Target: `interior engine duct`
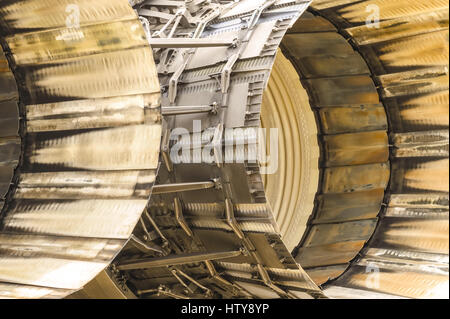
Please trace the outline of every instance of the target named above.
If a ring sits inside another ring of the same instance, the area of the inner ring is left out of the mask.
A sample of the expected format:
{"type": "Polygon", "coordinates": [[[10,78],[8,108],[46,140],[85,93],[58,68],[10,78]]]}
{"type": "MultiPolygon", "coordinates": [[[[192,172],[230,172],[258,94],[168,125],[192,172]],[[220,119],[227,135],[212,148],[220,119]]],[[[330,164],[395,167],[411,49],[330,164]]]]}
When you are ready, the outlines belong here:
{"type": "Polygon", "coordinates": [[[0,28],[3,51],[0,63],[0,298],[165,298],[186,299],[223,298],[448,298],[448,2],[441,0],[431,1],[339,0],[243,0],[239,1],[77,0],[10,0],[0,3],[0,28]]]}

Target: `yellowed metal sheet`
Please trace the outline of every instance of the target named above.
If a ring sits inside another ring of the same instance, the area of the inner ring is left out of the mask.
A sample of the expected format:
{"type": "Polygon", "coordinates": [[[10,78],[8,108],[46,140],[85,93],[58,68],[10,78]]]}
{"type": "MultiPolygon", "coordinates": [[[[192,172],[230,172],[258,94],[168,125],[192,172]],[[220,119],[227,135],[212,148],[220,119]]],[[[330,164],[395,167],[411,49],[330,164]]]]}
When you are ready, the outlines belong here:
{"type": "MultiPolygon", "coordinates": [[[[277,128],[279,133],[278,144],[279,155],[276,163],[272,160],[269,164],[276,164],[278,168],[275,173],[263,175],[267,199],[273,210],[274,217],[277,221],[284,241],[289,250],[294,249],[298,244],[304,232],[309,216],[313,210],[314,198],[319,182],[319,174],[318,165],[320,152],[317,139],[317,129],[314,114],[309,103],[307,91],[301,84],[296,71],[294,67],[282,53],[278,52],[269,82],[263,98],[261,110],[261,119],[262,127],[266,129],[277,128]]],[[[271,151],[268,138],[266,147],[269,155],[271,151]]]]}
{"type": "Polygon", "coordinates": [[[377,234],[377,240],[382,247],[400,247],[403,249],[411,251],[425,252],[437,254],[448,254],[449,248],[448,234],[449,232],[449,222],[448,218],[444,218],[435,220],[423,218],[424,219],[406,218],[397,219],[395,218],[387,218],[385,222],[377,234]]]}
{"type": "Polygon", "coordinates": [[[123,171],[89,171],[82,174],[78,172],[55,172],[33,173],[23,173],[20,177],[20,187],[16,192],[15,198],[28,199],[75,199],[79,198],[92,199],[113,199],[122,198],[126,199],[133,198],[145,199],[149,198],[156,175],[156,170],[127,170],[123,171]]]}
{"type": "Polygon", "coordinates": [[[4,282],[10,282],[24,284],[29,284],[38,286],[68,289],[77,289],[86,284],[90,279],[91,274],[101,272],[109,263],[102,263],[88,262],[77,260],[63,260],[54,258],[42,257],[31,258],[29,257],[8,257],[3,254],[0,258],[0,280],[4,282]]]}
{"type": "Polygon", "coordinates": [[[323,108],[319,110],[322,125],[323,133],[326,134],[349,133],[353,132],[376,131],[387,130],[387,125],[388,127],[386,112],[382,105],[376,106],[346,107],[341,107],[323,108]]]}
{"type": "Polygon", "coordinates": [[[6,38],[9,47],[14,56],[16,63],[23,65],[33,64],[72,58],[93,54],[104,53],[111,51],[124,50],[136,47],[149,45],[140,22],[134,19],[127,21],[121,21],[110,23],[82,26],[78,28],[65,28],[47,31],[21,34],[6,38]]]}
{"type": "Polygon", "coordinates": [[[380,28],[367,28],[366,25],[350,28],[346,30],[359,45],[366,45],[384,41],[394,40],[398,41],[397,39],[426,33],[430,30],[438,31],[448,29],[449,17],[448,9],[443,9],[445,10],[426,11],[422,14],[418,15],[404,17],[380,22],[380,28]]]}
{"type": "Polygon", "coordinates": [[[30,83],[28,88],[34,103],[51,102],[55,99],[85,99],[109,97],[114,96],[135,95],[153,93],[158,93],[160,90],[152,53],[149,47],[125,50],[66,60],[61,63],[50,64],[45,66],[27,68],[27,78],[30,83]]]}
{"type": "Polygon", "coordinates": [[[425,299],[432,298],[444,298],[448,299],[449,287],[449,281],[448,276],[444,275],[429,273],[419,273],[412,271],[405,271],[397,272],[387,269],[380,269],[375,277],[373,272],[367,271],[367,267],[355,267],[348,272],[337,284],[345,283],[345,286],[353,288],[389,294],[411,298],[421,298],[425,299]]]}
{"type": "Polygon", "coordinates": [[[383,75],[378,78],[383,86],[383,95],[387,98],[406,96],[416,96],[420,94],[431,94],[436,92],[448,90],[449,86],[449,81],[448,66],[444,65],[430,68],[383,75]]]}
{"type": "Polygon", "coordinates": [[[19,137],[0,137],[0,165],[14,165],[18,164],[19,156],[20,155],[21,141],[19,137]]]}
{"type": "Polygon", "coordinates": [[[342,17],[353,23],[365,23],[368,15],[367,11],[368,5],[377,6],[380,10],[380,21],[385,20],[399,18],[407,15],[411,15],[444,9],[448,8],[448,0],[429,0],[425,2],[422,0],[404,0],[398,1],[374,0],[364,1],[364,2],[353,0],[330,1],[328,0],[313,1],[313,7],[316,7],[316,1],[319,6],[323,3],[328,2],[330,7],[337,6],[341,4],[353,4],[338,11],[342,16],[342,17]]]}
{"type": "Polygon", "coordinates": [[[102,199],[98,200],[68,200],[64,201],[48,200],[23,200],[17,201],[4,218],[4,231],[15,232],[21,232],[39,234],[47,234],[65,236],[103,238],[128,239],[146,205],[147,200],[109,200],[102,199]]]}
{"type": "Polygon", "coordinates": [[[39,299],[43,298],[48,299],[60,299],[69,294],[74,291],[59,289],[47,288],[43,287],[31,286],[15,284],[4,283],[0,283],[0,299],[39,299]]]}
{"type": "Polygon", "coordinates": [[[76,25],[78,21],[80,25],[94,24],[110,22],[116,20],[124,20],[137,19],[137,16],[127,1],[121,0],[61,0],[57,1],[53,0],[29,0],[25,1],[3,1],[0,5],[0,24],[3,30],[13,34],[19,31],[39,31],[43,29],[51,29],[76,25]]]}
{"type": "Polygon", "coordinates": [[[309,247],[304,247],[299,250],[296,260],[305,268],[342,264],[345,264],[354,259],[359,253],[364,246],[366,241],[347,241],[324,245],[309,247]]]}
{"type": "Polygon", "coordinates": [[[386,163],[389,159],[389,141],[386,131],[376,131],[372,132],[367,132],[335,135],[324,136],[324,146],[326,154],[326,166],[330,167],[335,166],[357,165],[377,163],[386,163]]]}
{"type": "MultiPolygon", "coordinates": [[[[308,247],[321,246],[329,244],[336,244],[342,247],[339,249],[345,249],[347,248],[342,248],[343,242],[360,242],[355,244],[360,246],[362,241],[367,241],[372,235],[377,223],[377,219],[369,220],[354,221],[336,224],[330,224],[314,225],[308,235],[304,242],[303,247],[308,247]]],[[[339,262],[335,264],[341,263],[339,262]]]]}
{"type": "Polygon", "coordinates": [[[65,102],[33,105],[27,105],[26,110],[27,128],[28,132],[38,132],[70,130],[91,129],[129,125],[135,125],[147,123],[152,124],[160,122],[161,118],[159,110],[155,108],[160,106],[160,95],[156,93],[154,94],[140,95],[87,100],[81,100],[65,102]]]}
{"type": "Polygon", "coordinates": [[[31,153],[27,159],[32,165],[61,165],[67,168],[74,168],[90,170],[117,170],[156,169],[158,166],[159,154],[159,150],[151,147],[153,145],[159,145],[161,137],[161,127],[158,123],[154,125],[147,125],[127,126],[86,132],[59,138],[50,139],[28,146],[28,151],[31,153]]]}
{"type": "Polygon", "coordinates": [[[340,265],[324,267],[313,268],[307,269],[308,274],[311,278],[316,284],[321,285],[340,276],[347,268],[349,264],[343,264],[345,265],[340,265]]]}
{"type": "Polygon", "coordinates": [[[350,193],[358,191],[377,189],[385,189],[389,183],[390,173],[389,165],[385,163],[381,164],[349,166],[326,169],[324,173],[324,179],[322,189],[324,193],[350,193]]]}
{"type": "Polygon", "coordinates": [[[43,235],[19,234],[9,233],[11,234],[0,234],[0,248],[3,253],[12,256],[21,257],[32,256],[44,256],[70,260],[71,259],[87,260],[99,262],[106,262],[113,258],[117,252],[124,244],[124,240],[111,239],[89,238],[63,237],[43,235]]]}
{"type": "Polygon", "coordinates": [[[384,189],[379,188],[374,190],[353,192],[354,193],[330,194],[323,194],[318,197],[318,210],[313,223],[340,222],[344,221],[376,218],[380,211],[385,194],[384,193],[384,189]]]}

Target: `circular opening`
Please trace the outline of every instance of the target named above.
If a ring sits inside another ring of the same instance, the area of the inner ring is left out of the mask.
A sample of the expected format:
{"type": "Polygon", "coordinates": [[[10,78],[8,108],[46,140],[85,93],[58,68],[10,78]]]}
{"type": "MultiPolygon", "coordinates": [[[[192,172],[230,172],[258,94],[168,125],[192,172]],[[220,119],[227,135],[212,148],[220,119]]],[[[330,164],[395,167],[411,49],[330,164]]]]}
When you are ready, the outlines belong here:
{"type": "MultiPolygon", "coordinates": [[[[297,71],[288,59],[279,50],[263,100],[261,114],[262,127],[267,130],[274,128],[278,130],[278,168],[274,174],[264,175],[264,181],[267,198],[271,206],[285,244],[291,251],[298,245],[306,229],[306,225],[314,207],[314,199],[318,188],[319,178],[319,157],[320,153],[317,134],[317,128],[314,114],[310,106],[308,94],[301,84],[297,71]]],[[[277,150],[272,150],[270,141],[268,137],[266,148],[268,157],[272,155],[271,160],[275,160],[272,153],[277,150]]]]}

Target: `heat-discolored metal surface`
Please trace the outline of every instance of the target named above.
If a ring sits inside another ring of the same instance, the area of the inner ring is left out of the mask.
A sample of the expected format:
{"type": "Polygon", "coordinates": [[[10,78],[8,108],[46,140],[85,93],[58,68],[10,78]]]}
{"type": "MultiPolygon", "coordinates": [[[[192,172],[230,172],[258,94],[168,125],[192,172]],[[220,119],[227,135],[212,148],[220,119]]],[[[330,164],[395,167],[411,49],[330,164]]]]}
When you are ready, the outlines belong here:
{"type": "MultiPolygon", "coordinates": [[[[325,293],[330,297],[351,298],[384,298],[388,297],[427,298],[448,298],[448,1],[401,1],[389,2],[378,0],[364,1],[315,1],[312,7],[317,21],[330,20],[360,53],[369,66],[388,116],[391,149],[390,156],[392,173],[385,201],[386,209],[381,210],[378,226],[372,238],[342,277],[326,285],[325,293]],[[368,8],[381,15],[379,26],[371,25],[375,20],[368,21],[368,8]]],[[[336,277],[336,266],[325,268],[309,269],[309,274],[319,282],[325,282],[324,273],[328,271],[330,279],[336,277]]],[[[323,30],[324,34],[330,31],[328,27],[323,30]]]]}
{"type": "MultiPolygon", "coordinates": [[[[374,1],[365,1],[342,7],[342,3],[327,1],[324,9],[305,14],[284,39],[284,51],[296,67],[312,101],[321,130],[322,158],[323,171],[315,211],[310,220],[307,232],[295,253],[299,261],[316,283],[325,285],[326,296],[344,298],[392,298],[397,297],[428,298],[445,297],[448,284],[448,98],[448,40],[438,34],[448,32],[448,14],[436,3],[419,15],[401,17],[396,20],[381,22],[381,30],[363,25],[349,27],[336,12],[344,16],[357,7],[361,12],[370,5],[378,5],[383,12],[402,7],[374,1]],[[419,104],[399,112],[398,101],[419,100],[425,108],[419,110],[419,104]],[[411,204],[398,207],[392,198],[404,198],[411,204]],[[383,256],[364,257],[374,251],[384,251],[383,256]],[[420,37],[432,39],[432,43],[420,44],[420,37]],[[392,283],[407,277],[408,285],[392,283]],[[436,202],[441,198],[440,208],[427,203],[436,202]],[[369,77],[374,71],[378,76],[374,81],[369,77]],[[398,68],[388,67],[387,57],[390,65],[398,64],[398,68]],[[385,133],[390,123],[390,137],[385,133]],[[417,118],[407,122],[405,116],[417,118]],[[337,278],[345,272],[342,277],[329,283],[330,279],[337,278]],[[401,269],[411,269],[403,274],[401,269]],[[371,285],[378,279],[378,286],[371,285]],[[334,25],[323,18],[331,19],[334,25]],[[389,158],[392,164],[385,165],[389,158]],[[414,198],[420,201],[413,205],[414,198]]],[[[312,4],[313,10],[325,3],[319,1],[312,4]]]]}
{"type": "Polygon", "coordinates": [[[18,91],[14,76],[10,69],[8,60],[4,54],[3,50],[0,50],[0,211],[3,208],[7,194],[14,176],[14,172],[19,162],[21,150],[21,142],[19,129],[20,125],[20,119],[18,103],[18,91]]]}
{"type": "MultiPolygon", "coordinates": [[[[2,212],[0,234],[0,296],[16,298],[63,297],[81,288],[105,268],[127,242],[149,199],[157,171],[161,132],[159,85],[152,53],[137,15],[126,0],[102,1],[28,1],[4,1],[0,6],[0,26],[4,45],[11,57],[12,68],[19,84],[21,106],[24,117],[23,159],[15,177],[15,184],[9,190],[7,202],[2,212]],[[78,14],[79,25],[66,25],[74,12],[78,14]]],[[[2,112],[8,107],[2,103],[2,112]]]]}
{"type": "Polygon", "coordinates": [[[310,98],[311,106],[318,123],[321,152],[320,164],[321,176],[315,203],[315,209],[310,210],[310,216],[302,240],[297,243],[298,247],[294,251],[297,260],[306,270],[317,284],[322,284],[342,274],[372,236],[376,228],[378,215],[381,209],[386,188],[390,178],[388,127],[387,116],[374,83],[370,76],[370,70],[362,57],[337,31],[335,27],[324,19],[307,12],[301,20],[296,23],[283,40],[283,50],[298,71],[301,80],[310,98]]]}

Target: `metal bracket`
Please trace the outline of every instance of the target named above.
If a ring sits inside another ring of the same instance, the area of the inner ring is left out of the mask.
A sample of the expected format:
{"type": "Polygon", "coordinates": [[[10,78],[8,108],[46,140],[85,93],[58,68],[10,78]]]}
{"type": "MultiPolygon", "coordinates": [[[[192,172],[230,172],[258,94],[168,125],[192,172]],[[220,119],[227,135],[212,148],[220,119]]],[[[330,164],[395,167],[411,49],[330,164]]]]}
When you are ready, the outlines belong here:
{"type": "Polygon", "coordinates": [[[193,237],[193,233],[186,221],[183,214],[183,210],[182,205],[178,197],[174,198],[174,207],[176,219],[178,223],[181,227],[186,233],[189,237],[193,237]]]}

